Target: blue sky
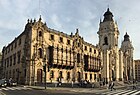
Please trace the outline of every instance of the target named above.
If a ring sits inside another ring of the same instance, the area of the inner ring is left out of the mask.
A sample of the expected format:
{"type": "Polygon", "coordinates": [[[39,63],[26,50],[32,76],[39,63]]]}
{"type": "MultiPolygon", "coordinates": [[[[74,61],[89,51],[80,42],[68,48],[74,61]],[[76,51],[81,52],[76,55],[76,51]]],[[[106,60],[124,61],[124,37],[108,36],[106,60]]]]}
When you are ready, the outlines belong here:
{"type": "Polygon", "coordinates": [[[134,59],[139,59],[140,57],[140,40],[139,42],[140,34],[140,9],[139,4],[140,6],[140,0],[40,0],[40,10],[42,11],[39,11],[39,0],[0,0],[0,48],[1,50],[3,46],[7,45],[19,35],[24,29],[26,22],[27,24],[27,19],[38,19],[41,12],[43,22],[46,22],[48,27],[57,30],[61,31],[65,33],[70,34],[71,32],[75,33],[75,28],[79,28],[81,37],[84,37],[84,40],[94,45],[98,44],[98,39],[97,30],[98,32],[100,18],[103,19],[103,15],[109,6],[111,12],[112,12],[114,16],[114,20],[117,21],[119,30],[120,31],[119,42],[119,47],[121,44],[122,39],[123,41],[123,37],[126,32],[130,35],[130,38],[134,47],[134,59]]]}

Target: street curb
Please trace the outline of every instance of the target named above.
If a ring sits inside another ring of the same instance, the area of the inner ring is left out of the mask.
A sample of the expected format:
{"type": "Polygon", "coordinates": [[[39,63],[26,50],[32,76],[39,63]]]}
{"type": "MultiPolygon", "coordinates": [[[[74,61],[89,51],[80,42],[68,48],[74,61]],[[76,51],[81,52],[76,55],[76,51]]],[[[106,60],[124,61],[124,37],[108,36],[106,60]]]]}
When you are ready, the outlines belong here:
{"type": "Polygon", "coordinates": [[[54,88],[46,87],[47,88],[45,89],[45,87],[40,87],[30,86],[25,86],[23,87],[31,88],[36,90],[47,90],[47,89],[52,90],[61,90],[57,88],[54,88]]]}
{"type": "MultiPolygon", "coordinates": [[[[37,90],[63,90],[72,91],[74,90],[71,90],[75,88],[60,88],[58,87],[54,88],[56,87],[50,88],[52,87],[46,87],[47,88],[45,89],[45,87],[34,86],[25,86],[23,87],[31,88],[37,90]]],[[[102,87],[104,88],[98,88],[94,89],[93,87],[93,90],[98,91],[103,91],[108,90],[107,87],[102,87]]],[[[127,86],[123,86],[117,87],[116,85],[115,89],[121,89],[126,87],[127,86]]],[[[75,90],[77,90],[76,88],[75,90]]]]}
{"type": "Polygon", "coordinates": [[[42,88],[39,87],[27,86],[23,86],[26,88],[30,88],[38,90],[45,90],[41,87],[42,88]]]}

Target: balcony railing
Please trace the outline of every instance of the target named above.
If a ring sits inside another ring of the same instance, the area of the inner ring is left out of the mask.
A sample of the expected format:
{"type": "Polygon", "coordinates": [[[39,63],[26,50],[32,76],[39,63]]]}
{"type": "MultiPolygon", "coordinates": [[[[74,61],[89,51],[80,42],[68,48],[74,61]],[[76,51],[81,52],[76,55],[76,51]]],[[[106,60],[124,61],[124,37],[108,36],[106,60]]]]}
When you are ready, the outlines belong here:
{"type": "Polygon", "coordinates": [[[99,66],[101,65],[92,65],[90,66],[84,66],[84,70],[86,71],[93,72],[99,72],[101,67],[99,66]]]}
{"type": "Polygon", "coordinates": [[[59,59],[57,59],[58,61],[55,62],[50,65],[51,68],[56,68],[61,69],[59,68],[64,69],[73,69],[74,67],[74,66],[73,62],[69,61],[67,61],[67,64],[65,60],[63,60],[63,63],[59,63],[58,64],[59,59]]]}

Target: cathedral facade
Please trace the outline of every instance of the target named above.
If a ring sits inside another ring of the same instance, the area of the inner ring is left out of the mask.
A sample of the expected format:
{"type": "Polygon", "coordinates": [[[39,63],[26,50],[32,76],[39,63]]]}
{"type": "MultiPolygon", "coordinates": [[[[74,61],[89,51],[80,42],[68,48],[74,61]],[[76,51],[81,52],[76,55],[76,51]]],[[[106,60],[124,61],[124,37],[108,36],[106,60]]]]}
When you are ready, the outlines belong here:
{"type": "Polygon", "coordinates": [[[113,19],[113,15],[108,9],[104,16],[104,20],[100,22],[100,25],[98,33],[99,37],[99,44],[95,46],[85,41],[79,34],[79,30],[77,28],[75,34],[71,33],[70,35],[64,33],[47,27],[46,23],[42,23],[41,16],[38,21],[34,20],[28,20],[26,25],[24,31],[8,45],[3,47],[2,56],[3,78],[8,78],[6,79],[12,78],[18,82],[18,83],[25,84],[33,85],[37,83],[43,83],[45,79],[48,83],[54,83],[60,81],[63,83],[79,82],[82,80],[86,80],[90,82],[94,82],[101,81],[107,82],[113,80],[121,81],[134,79],[134,72],[133,51],[133,47],[129,39],[129,35],[127,33],[124,37],[124,41],[122,43],[121,48],[118,48],[118,43],[119,31],[117,25],[113,19]]]}
{"type": "Polygon", "coordinates": [[[126,81],[135,79],[135,67],[133,57],[133,53],[134,47],[133,49],[132,43],[129,38],[129,35],[127,33],[124,35],[124,39],[121,44],[121,48],[118,47],[118,44],[119,32],[117,24],[113,19],[113,15],[108,8],[104,15],[104,17],[103,21],[100,21],[99,29],[98,33],[99,37],[99,46],[102,52],[102,56],[103,68],[101,71],[102,77],[103,80],[107,82],[112,80],[115,81],[115,80],[120,81],[126,81]]]}

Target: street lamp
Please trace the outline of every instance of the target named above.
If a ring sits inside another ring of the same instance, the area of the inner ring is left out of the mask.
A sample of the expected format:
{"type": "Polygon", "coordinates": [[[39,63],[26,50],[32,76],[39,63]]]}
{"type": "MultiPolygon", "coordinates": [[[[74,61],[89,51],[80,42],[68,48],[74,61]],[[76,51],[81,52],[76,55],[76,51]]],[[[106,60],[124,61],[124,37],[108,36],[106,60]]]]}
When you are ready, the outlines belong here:
{"type": "Polygon", "coordinates": [[[44,58],[43,61],[43,65],[44,77],[44,84],[46,90],[46,58],[44,58]]]}

